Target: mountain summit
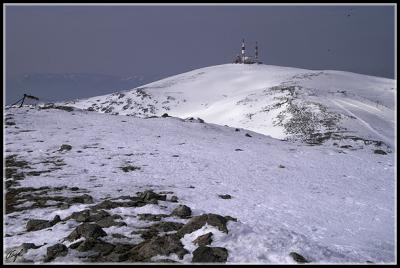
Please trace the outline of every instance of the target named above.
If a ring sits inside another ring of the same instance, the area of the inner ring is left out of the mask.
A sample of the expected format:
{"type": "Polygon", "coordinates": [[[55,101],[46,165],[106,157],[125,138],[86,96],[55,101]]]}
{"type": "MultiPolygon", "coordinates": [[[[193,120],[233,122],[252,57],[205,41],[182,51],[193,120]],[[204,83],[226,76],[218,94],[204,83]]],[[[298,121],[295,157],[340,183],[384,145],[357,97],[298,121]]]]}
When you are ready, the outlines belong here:
{"type": "Polygon", "coordinates": [[[106,113],[144,117],[159,116],[165,113],[169,115],[183,118],[190,117],[199,117],[208,122],[240,128],[244,128],[280,139],[299,139],[312,144],[320,144],[328,140],[354,140],[382,142],[392,147],[394,135],[394,106],[395,80],[339,71],[319,71],[259,64],[255,65],[224,64],[199,69],[177,75],[132,89],[101,96],[67,102],[70,106],[106,113]]]}

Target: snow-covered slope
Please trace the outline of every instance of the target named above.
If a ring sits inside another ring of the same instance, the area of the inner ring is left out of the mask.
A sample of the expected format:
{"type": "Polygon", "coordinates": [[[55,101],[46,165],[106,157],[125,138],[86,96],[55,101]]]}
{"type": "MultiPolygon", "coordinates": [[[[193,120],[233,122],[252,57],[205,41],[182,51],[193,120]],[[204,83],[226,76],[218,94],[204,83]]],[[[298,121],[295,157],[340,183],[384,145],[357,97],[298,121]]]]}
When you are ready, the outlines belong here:
{"type": "MultiPolygon", "coordinates": [[[[5,142],[7,161],[19,168],[9,166],[7,205],[4,245],[6,249],[25,243],[33,243],[41,248],[27,250],[23,258],[37,262],[43,262],[48,247],[57,243],[72,244],[64,240],[79,223],[72,219],[64,220],[73,212],[81,211],[104,200],[121,199],[147,189],[176,194],[179,200],[191,208],[194,215],[213,213],[235,217],[238,222],[228,222],[229,233],[225,234],[209,226],[185,236],[181,241],[189,252],[181,261],[173,254],[162,257],[181,262],[190,262],[195,247],[191,241],[198,235],[210,231],[214,233],[212,247],[225,247],[228,251],[228,263],[295,263],[288,253],[297,252],[313,263],[378,262],[395,262],[395,207],[394,153],[377,154],[371,149],[355,150],[327,145],[311,146],[297,141],[283,141],[242,129],[170,117],[146,119],[75,110],[70,112],[56,109],[25,108],[9,108],[6,112],[7,125],[5,142]],[[27,231],[25,227],[29,219],[51,220],[56,214],[63,220],[51,227],[36,231],[27,231]],[[71,196],[86,193],[94,199],[91,205],[83,201],[65,206],[63,196],[71,196]],[[132,164],[140,169],[124,172],[121,167],[132,164]],[[11,188],[22,191],[13,196],[11,188]],[[219,198],[225,194],[231,195],[231,199],[219,198]]],[[[149,224],[138,219],[138,213],[170,213],[178,203],[160,201],[160,206],[149,204],[142,207],[117,207],[106,211],[119,215],[126,225],[103,228],[107,235],[102,240],[111,243],[138,244],[141,240],[134,230],[149,224]]],[[[57,262],[83,262],[89,252],[71,248],[66,256],[56,257],[57,262]]],[[[348,110],[354,103],[337,96],[334,100],[348,110]]],[[[164,89],[154,90],[154,94],[164,94],[164,89]]],[[[290,69],[282,69],[282,76],[286,76],[290,69]]],[[[170,217],[168,221],[180,221],[170,217]]],[[[260,82],[259,87],[266,86],[260,82]]]]}
{"type": "Polygon", "coordinates": [[[394,114],[395,80],[337,71],[317,71],[266,65],[225,64],[195,70],[158,81],[133,89],[102,96],[68,102],[67,105],[107,113],[145,117],[166,114],[183,118],[190,117],[200,117],[207,122],[244,128],[280,139],[295,138],[317,145],[328,140],[358,139],[380,141],[393,148],[394,134],[394,114]]]}

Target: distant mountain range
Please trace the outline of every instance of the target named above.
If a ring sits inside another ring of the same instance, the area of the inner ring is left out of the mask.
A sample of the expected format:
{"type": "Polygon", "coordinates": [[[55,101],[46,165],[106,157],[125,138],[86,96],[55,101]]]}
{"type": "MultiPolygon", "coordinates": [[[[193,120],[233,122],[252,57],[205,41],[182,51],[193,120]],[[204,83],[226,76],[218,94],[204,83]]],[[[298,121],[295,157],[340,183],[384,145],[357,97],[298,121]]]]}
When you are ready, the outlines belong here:
{"type": "Polygon", "coordinates": [[[75,99],[88,97],[100,94],[106,94],[121,90],[134,88],[140,85],[154,81],[162,77],[156,75],[152,76],[134,75],[127,77],[99,74],[71,73],[31,73],[7,78],[6,83],[6,103],[11,104],[21,98],[24,93],[39,97],[40,101],[47,102],[51,102],[75,99]]]}

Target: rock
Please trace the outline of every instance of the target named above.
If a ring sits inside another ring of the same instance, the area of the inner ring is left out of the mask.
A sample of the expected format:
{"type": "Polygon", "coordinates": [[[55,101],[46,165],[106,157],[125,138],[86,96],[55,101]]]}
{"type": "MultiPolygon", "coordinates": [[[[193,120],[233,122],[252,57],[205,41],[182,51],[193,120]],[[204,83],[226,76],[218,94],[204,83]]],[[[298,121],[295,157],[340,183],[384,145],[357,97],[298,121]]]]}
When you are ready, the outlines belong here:
{"type": "Polygon", "coordinates": [[[236,132],[240,131],[240,129],[236,128],[235,129],[236,132]]]}
{"type": "Polygon", "coordinates": [[[122,239],[123,238],[128,238],[126,236],[118,233],[114,233],[110,235],[114,238],[122,239]]]}
{"type": "Polygon", "coordinates": [[[70,202],[68,203],[76,203],[89,204],[93,203],[93,199],[90,195],[86,194],[83,194],[85,195],[71,197],[68,201],[70,202]]]}
{"type": "Polygon", "coordinates": [[[90,210],[84,210],[82,211],[74,212],[69,216],[66,218],[64,219],[66,220],[73,219],[77,221],[78,222],[86,222],[90,221],[90,210]]]}
{"type": "Polygon", "coordinates": [[[140,234],[141,237],[145,240],[147,240],[157,236],[159,232],[155,229],[145,229],[143,230],[136,230],[131,232],[131,234],[140,234]]]}
{"type": "Polygon", "coordinates": [[[92,207],[91,208],[95,210],[98,209],[111,209],[116,208],[121,206],[120,203],[116,202],[113,202],[109,200],[105,200],[100,203],[92,207]]]}
{"type": "Polygon", "coordinates": [[[146,202],[153,200],[157,200],[166,201],[166,195],[160,195],[155,193],[151,190],[147,190],[143,192],[140,192],[138,195],[138,197],[139,199],[146,202]]]}
{"type": "Polygon", "coordinates": [[[226,225],[228,221],[232,219],[232,217],[225,217],[215,214],[203,214],[203,215],[192,217],[179,231],[178,229],[177,236],[182,237],[186,234],[191,233],[201,228],[207,223],[208,224],[216,227],[221,231],[227,233],[228,233],[228,230],[226,225]]]}
{"type": "Polygon", "coordinates": [[[352,148],[352,146],[350,145],[344,145],[340,146],[340,148],[352,148]]]}
{"type": "Polygon", "coordinates": [[[384,155],[388,154],[384,151],[379,149],[375,149],[377,150],[374,150],[374,154],[379,154],[384,155]]]}
{"type": "Polygon", "coordinates": [[[79,189],[79,187],[73,187],[69,189],[72,191],[78,191],[79,189]]]}
{"type": "Polygon", "coordinates": [[[174,195],[175,196],[171,196],[170,202],[178,202],[178,197],[174,195]]]}
{"type": "Polygon", "coordinates": [[[151,226],[150,225],[150,229],[156,230],[159,232],[165,232],[176,231],[183,227],[184,225],[183,223],[173,222],[160,222],[155,224],[151,226]]]}
{"type": "Polygon", "coordinates": [[[100,220],[96,221],[96,224],[103,228],[107,228],[113,226],[124,226],[128,225],[124,222],[118,222],[114,220],[114,217],[110,216],[108,217],[103,218],[100,220]]]}
{"type": "Polygon", "coordinates": [[[125,253],[133,248],[136,245],[126,244],[116,244],[113,250],[113,253],[119,253],[117,254],[125,253]]]}
{"type": "Polygon", "coordinates": [[[45,220],[36,219],[32,219],[27,222],[26,228],[28,232],[31,231],[35,231],[51,227],[52,226],[49,221],[45,220]]]}
{"type": "Polygon", "coordinates": [[[179,262],[169,259],[156,259],[158,260],[151,261],[149,262],[160,263],[177,263],[179,262]]]}
{"type": "Polygon", "coordinates": [[[290,252],[289,254],[296,262],[301,263],[309,263],[309,261],[307,261],[304,257],[299,254],[295,252],[290,252]]]}
{"type": "Polygon", "coordinates": [[[139,220],[152,221],[159,221],[163,218],[169,216],[166,214],[153,214],[145,213],[143,214],[138,214],[139,220]]]}
{"type": "Polygon", "coordinates": [[[228,257],[228,252],[225,248],[219,247],[213,247],[199,246],[194,252],[193,250],[193,255],[192,262],[201,262],[199,263],[208,262],[226,262],[228,257]]]}
{"type": "Polygon", "coordinates": [[[181,218],[186,218],[190,217],[192,212],[190,208],[188,206],[184,205],[180,205],[176,208],[175,208],[171,214],[172,215],[177,216],[181,218]]]}
{"type": "Polygon", "coordinates": [[[165,113],[160,117],[166,118],[167,117],[171,117],[166,113],[165,113]]]}
{"type": "Polygon", "coordinates": [[[49,224],[52,226],[58,223],[59,222],[61,222],[61,219],[59,215],[57,215],[52,219],[54,220],[49,221],[49,224]]]}
{"type": "Polygon", "coordinates": [[[79,241],[72,244],[70,244],[69,248],[74,249],[78,248],[81,243],[82,245],[83,241],[84,240],[80,241],[79,241]]]}
{"type": "Polygon", "coordinates": [[[85,240],[75,249],[78,251],[84,252],[86,251],[93,250],[93,251],[101,253],[101,255],[105,255],[109,254],[113,250],[115,246],[109,243],[102,241],[98,239],[90,238],[89,238],[85,240]]]}
{"type": "Polygon", "coordinates": [[[47,248],[47,255],[45,261],[46,262],[50,261],[60,256],[66,256],[68,252],[68,248],[64,245],[59,243],[57,244],[56,244],[47,248]]]}
{"type": "Polygon", "coordinates": [[[124,262],[128,260],[129,254],[125,253],[118,253],[112,252],[106,256],[101,257],[103,258],[98,258],[97,261],[102,262],[124,262]]]}
{"type": "Polygon", "coordinates": [[[246,133],[245,136],[248,137],[252,137],[250,134],[246,133]]]}
{"type": "Polygon", "coordinates": [[[211,244],[212,240],[213,233],[211,232],[208,233],[203,235],[202,235],[196,238],[193,242],[193,243],[198,245],[199,246],[205,246],[211,244]]]}
{"type": "Polygon", "coordinates": [[[83,236],[84,237],[88,239],[88,238],[92,238],[97,239],[95,238],[106,236],[107,234],[100,226],[96,224],[84,223],[75,228],[75,230],[66,238],[70,241],[72,241],[78,239],[83,236]]]}
{"type": "Polygon", "coordinates": [[[280,164],[278,167],[281,168],[285,168],[285,166],[280,164]]]}
{"type": "Polygon", "coordinates": [[[72,149],[72,146],[67,144],[62,144],[59,150],[57,151],[68,151],[72,149]]]}
{"type": "Polygon", "coordinates": [[[162,255],[167,256],[173,253],[177,254],[180,259],[183,259],[183,256],[189,252],[184,248],[179,238],[175,235],[167,235],[160,237],[154,237],[139,244],[133,248],[129,252],[129,260],[134,261],[143,261],[150,260],[150,258],[158,255],[162,255]]]}
{"type": "Polygon", "coordinates": [[[127,166],[119,167],[125,172],[127,172],[136,170],[140,170],[141,168],[136,166],[128,165],[127,166]]]}
{"type": "Polygon", "coordinates": [[[225,195],[217,195],[221,198],[224,199],[231,199],[232,197],[232,196],[228,194],[223,194],[225,195]]]}

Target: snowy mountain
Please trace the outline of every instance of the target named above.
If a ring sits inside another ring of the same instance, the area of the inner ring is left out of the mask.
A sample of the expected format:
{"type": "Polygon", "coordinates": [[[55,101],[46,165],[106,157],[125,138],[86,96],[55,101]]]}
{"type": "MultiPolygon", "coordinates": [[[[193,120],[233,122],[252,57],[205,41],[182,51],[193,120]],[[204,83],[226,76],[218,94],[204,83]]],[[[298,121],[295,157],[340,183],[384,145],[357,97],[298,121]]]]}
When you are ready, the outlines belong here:
{"type": "Polygon", "coordinates": [[[148,263],[190,262],[265,263],[396,263],[395,214],[395,186],[396,150],[394,136],[396,87],[393,80],[336,71],[314,71],[263,65],[226,64],[201,69],[168,78],[133,89],[87,99],[37,106],[5,107],[5,180],[4,262],[65,263],[103,262],[148,263]]]}
{"type": "Polygon", "coordinates": [[[382,142],[393,148],[394,128],[394,115],[395,81],[391,79],[381,78],[340,71],[314,71],[302,69],[263,65],[225,64],[195,70],[158,81],[130,90],[121,91],[116,93],[68,102],[67,105],[107,113],[144,117],[159,116],[165,113],[181,118],[200,117],[207,122],[252,130],[279,139],[296,138],[316,145],[327,140],[367,140],[371,142],[382,142]]]}

